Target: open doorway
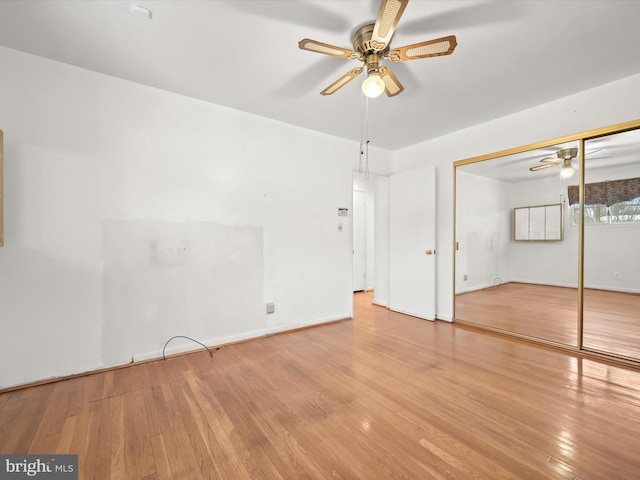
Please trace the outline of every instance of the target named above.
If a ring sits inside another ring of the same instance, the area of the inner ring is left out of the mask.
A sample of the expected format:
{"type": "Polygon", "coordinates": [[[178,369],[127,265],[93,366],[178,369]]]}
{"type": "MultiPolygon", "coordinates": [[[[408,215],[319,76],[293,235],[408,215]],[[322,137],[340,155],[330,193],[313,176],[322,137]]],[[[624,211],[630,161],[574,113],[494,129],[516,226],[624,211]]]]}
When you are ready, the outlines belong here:
{"type": "Polygon", "coordinates": [[[361,292],[367,290],[367,227],[367,205],[365,192],[357,190],[353,190],[353,260],[352,264],[353,272],[353,292],[361,292]]]}
{"type": "Polygon", "coordinates": [[[389,178],[377,175],[370,174],[369,178],[355,174],[353,181],[353,292],[374,291],[377,278],[378,246],[386,248],[383,241],[378,245],[378,236],[387,234],[378,230],[380,226],[386,228],[383,222],[378,221],[376,209],[377,196],[380,196],[379,188],[381,181],[385,186],[389,178]]]}

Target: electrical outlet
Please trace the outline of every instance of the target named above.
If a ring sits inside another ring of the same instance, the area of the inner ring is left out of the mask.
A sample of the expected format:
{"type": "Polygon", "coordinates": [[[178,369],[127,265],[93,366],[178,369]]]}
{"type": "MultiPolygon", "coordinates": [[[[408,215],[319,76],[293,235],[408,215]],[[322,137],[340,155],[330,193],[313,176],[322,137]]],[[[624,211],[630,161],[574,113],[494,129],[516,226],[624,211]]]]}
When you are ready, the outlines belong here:
{"type": "Polygon", "coordinates": [[[275,311],[275,304],[272,302],[270,302],[266,304],[266,313],[269,314],[273,314],[275,311]]]}
{"type": "Polygon", "coordinates": [[[621,276],[620,272],[615,272],[614,275],[614,279],[618,280],[622,277],[621,276]]]}

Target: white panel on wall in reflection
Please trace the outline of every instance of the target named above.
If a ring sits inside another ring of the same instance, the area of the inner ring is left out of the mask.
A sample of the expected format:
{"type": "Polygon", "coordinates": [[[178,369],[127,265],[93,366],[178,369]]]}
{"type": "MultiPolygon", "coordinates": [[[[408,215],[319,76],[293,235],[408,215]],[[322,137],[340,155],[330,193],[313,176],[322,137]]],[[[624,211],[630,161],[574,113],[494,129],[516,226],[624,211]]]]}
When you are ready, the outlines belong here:
{"type": "Polygon", "coordinates": [[[545,233],[546,229],[545,226],[546,220],[545,216],[546,210],[544,207],[533,207],[529,209],[529,236],[528,240],[545,240],[545,233]]]}
{"type": "Polygon", "coordinates": [[[513,230],[513,241],[559,241],[563,239],[562,204],[554,204],[552,205],[546,205],[514,208],[514,212],[513,219],[514,223],[513,230]]]}
{"type": "Polygon", "coordinates": [[[550,205],[545,207],[545,239],[550,240],[558,240],[562,239],[562,210],[561,205],[550,205]]]}
{"type": "Polygon", "coordinates": [[[529,208],[518,208],[514,210],[514,240],[529,240],[529,208]]]}

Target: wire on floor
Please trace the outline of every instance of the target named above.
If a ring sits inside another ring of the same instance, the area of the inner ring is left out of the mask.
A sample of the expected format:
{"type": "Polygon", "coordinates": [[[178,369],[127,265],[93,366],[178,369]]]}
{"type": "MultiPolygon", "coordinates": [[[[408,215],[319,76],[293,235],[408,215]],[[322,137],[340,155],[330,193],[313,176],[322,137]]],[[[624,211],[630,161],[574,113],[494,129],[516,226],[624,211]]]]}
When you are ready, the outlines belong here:
{"type": "MultiPolygon", "coordinates": [[[[199,344],[200,345],[208,351],[211,358],[213,358],[213,355],[211,350],[205,345],[197,340],[193,339],[193,338],[181,335],[177,335],[170,338],[165,344],[162,352],[163,360],[166,360],[165,351],[166,347],[170,341],[176,338],[182,338],[187,339],[199,344]]],[[[219,350],[219,347],[216,347],[215,350],[219,350]]]]}

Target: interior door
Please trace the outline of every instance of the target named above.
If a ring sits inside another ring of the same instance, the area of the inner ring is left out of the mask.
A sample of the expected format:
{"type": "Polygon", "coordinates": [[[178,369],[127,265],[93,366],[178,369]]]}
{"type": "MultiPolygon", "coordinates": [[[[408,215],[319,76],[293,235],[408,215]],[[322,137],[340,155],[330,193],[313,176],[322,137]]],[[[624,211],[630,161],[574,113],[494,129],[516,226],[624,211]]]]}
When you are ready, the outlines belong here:
{"type": "Polygon", "coordinates": [[[436,285],[435,281],[436,265],[436,181],[435,167],[428,167],[399,173],[390,176],[389,217],[389,306],[391,310],[434,321],[436,313],[436,285]]]}
{"type": "Polygon", "coordinates": [[[365,290],[366,270],[366,242],[365,197],[365,193],[360,191],[354,191],[353,194],[353,292],[365,290]]]}

